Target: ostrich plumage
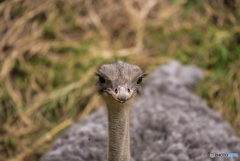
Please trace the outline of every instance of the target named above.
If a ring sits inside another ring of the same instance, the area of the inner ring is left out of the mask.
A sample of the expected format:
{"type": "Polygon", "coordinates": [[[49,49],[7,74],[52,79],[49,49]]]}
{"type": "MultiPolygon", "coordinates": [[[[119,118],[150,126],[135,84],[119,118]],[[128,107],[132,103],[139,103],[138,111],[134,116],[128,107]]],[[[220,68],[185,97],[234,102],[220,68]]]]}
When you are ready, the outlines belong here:
{"type": "MultiPolygon", "coordinates": [[[[208,107],[206,103],[200,98],[190,91],[203,76],[202,70],[193,66],[184,66],[174,60],[168,64],[162,66],[154,71],[149,77],[145,84],[141,95],[134,104],[131,112],[130,133],[131,161],[223,161],[227,160],[232,161],[238,161],[240,157],[220,157],[210,158],[210,152],[219,153],[238,153],[240,156],[240,140],[236,135],[228,123],[222,118],[218,112],[208,107]]],[[[52,147],[42,158],[43,161],[107,161],[108,133],[108,125],[107,112],[106,108],[101,108],[82,121],[73,125],[54,142],[52,147]]]]}

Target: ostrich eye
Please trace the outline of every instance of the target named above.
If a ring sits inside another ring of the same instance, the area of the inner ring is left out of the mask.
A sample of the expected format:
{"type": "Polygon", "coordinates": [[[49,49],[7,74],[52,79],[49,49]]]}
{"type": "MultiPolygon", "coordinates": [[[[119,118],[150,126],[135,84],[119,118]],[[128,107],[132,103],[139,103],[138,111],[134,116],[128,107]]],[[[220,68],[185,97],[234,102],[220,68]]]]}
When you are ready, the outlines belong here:
{"type": "Polygon", "coordinates": [[[137,84],[140,84],[142,81],[142,77],[138,79],[137,84]]]}
{"type": "Polygon", "coordinates": [[[100,84],[101,83],[105,83],[106,82],[104,78],[103,77],[99,77],[100,84]]]}

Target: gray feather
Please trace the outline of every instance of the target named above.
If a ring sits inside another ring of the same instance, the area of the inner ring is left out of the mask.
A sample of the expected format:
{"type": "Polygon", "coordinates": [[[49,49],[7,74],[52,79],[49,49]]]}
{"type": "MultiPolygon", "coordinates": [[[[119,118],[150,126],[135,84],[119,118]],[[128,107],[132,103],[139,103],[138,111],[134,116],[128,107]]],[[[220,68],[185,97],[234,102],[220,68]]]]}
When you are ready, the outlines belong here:
{"type": "MultiPolygon", "coordinates": [[[[210,152],[221,153],[238,153],[240,156],[240,140],[236,135],[228,123],[214,110],[209,108],[203,100],[191,92],[190,89],[195,86],[199,79],[203,78],[203,73],[201,69],[191,66],[184,66],[174,61],[159,68],[151,74],[146,82],[142,95],[135,103],[131,113],[131,126],[130,130],[131,140],[131,161],[211,161],[209,160],[220,161],[225,160],[232,161],[236,161],[240,158],[226,158],[216,157],[212,160],[209,156],[210,152]]],[[[81,122],[74,125],[55,141],[52,148],[42,158],[43,161],[107,161],[107,136],[107,113],[105,108],[101,108],[81,122]]]]}

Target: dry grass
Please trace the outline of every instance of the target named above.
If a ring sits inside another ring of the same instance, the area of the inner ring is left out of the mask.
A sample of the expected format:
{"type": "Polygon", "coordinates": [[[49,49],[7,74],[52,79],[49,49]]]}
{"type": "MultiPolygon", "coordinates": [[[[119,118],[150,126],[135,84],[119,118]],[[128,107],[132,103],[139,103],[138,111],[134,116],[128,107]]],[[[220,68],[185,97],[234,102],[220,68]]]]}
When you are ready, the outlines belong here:
{"type": "Polygon", "coordinates": [[[150,0],[122,1],[104,0],[100,1],[92,0],[85,1],[63,0],[41,0],[37,1],[25,0],[2,0],[0,4],[0,143],[0,160],[38,160],[45,151],[51,146],[52,140],[75,121],[80,121],[92,111],[102,105],[95,91],[94,85],[96,80],[93,75],[97,66],[109,60],[121,59],[144,66],[150,72],[159,65],[164,63],[171,59],[177,59],[183,63],[199,65],[206,70],[206,77],[197,90],[198,94],[206,100],[210,106],[217,109],[231,124],[240,136],[240,46],[240,20],[239,2],[232,0],[197,1],[187,0],[150,0]]]}

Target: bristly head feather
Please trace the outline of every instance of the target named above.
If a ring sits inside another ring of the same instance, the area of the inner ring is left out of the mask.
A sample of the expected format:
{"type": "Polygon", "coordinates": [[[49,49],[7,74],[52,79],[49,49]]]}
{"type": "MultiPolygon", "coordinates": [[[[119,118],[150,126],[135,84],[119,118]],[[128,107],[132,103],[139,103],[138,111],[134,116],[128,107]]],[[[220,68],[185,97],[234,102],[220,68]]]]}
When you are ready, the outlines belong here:
{"type": "Polygon", "coordinates": [[[117,62],[102,65],[98,68],[98,72],[96,74],[99,78],[99,80],[97,84],[97,90],[100,94],[105,93],[102,91],[110,91],[107,93],[113,92],[119,88],[120,86],[124,86],[127,90],[131,90],[135,93],[140,94],[142,90],[142,78],[146,77],[148,75],[146,74],[145,74],[143,69],[136,65],[132,65],[128,63],[121,61],[115,61],[117,62]]]}

